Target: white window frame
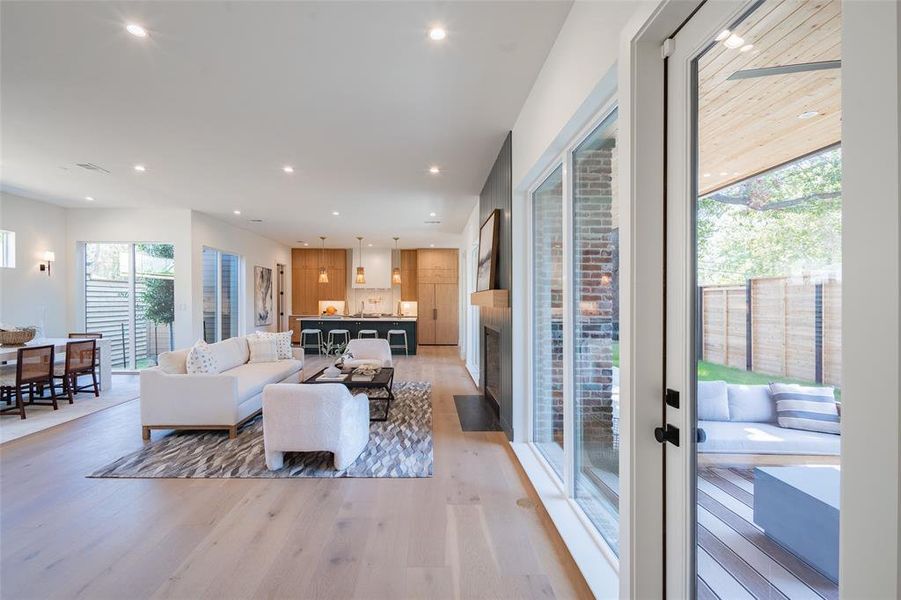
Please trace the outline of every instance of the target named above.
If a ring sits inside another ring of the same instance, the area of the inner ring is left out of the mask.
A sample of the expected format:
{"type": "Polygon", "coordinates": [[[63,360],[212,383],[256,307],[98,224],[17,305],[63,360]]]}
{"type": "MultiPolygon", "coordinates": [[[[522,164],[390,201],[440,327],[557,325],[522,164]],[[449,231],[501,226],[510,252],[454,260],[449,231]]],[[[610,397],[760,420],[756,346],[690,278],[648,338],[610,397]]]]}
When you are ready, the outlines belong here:
{"type": "Polygon", "coordinates": [[[16,248],[16,235],[14,231],[8,230],[0,230],[0,268],[15,268],[16,248]]]}
{"type": "Polygon", "coordinates": [[[585,547],[588,540],[608,564],[614,573],[619,574],[619,558],[575,499],[574,444],[575,418],[573,387],[573,351],[574,319],[572,297],[573,251],[573,200],[572,175],[573,153],[619,106],[614,94],[577,134],[566,143],[565,149],[552,160],[547,168],[534,178],[525,193],[524,216],[525,238],[526,310],[529,324],[533,323],[535,305],[534,296],[534,239],[533,200],[534,194],[550,175],[562,165],[563,255],[563,353],[564,463],[562,480],[534,442],[534,403],[532,370],[531,366],[534,355],[534,326],[526,327],[526,355],[529,362],[528,381],[524,389],[526,434],[522,440],[524,448],[514,448],[540,494],[542,488],[566,505],[555,511],[545,502],[547,508],[561,533],[575,525],[584,530],[580,540],[568,545],[584,574],[588,573],[574,548],[574,544],[589,555],[593,549],[585,547]],[[531,465],[540,466],[541,474],[529,469],[531,465]],[[563,514],[566,509],[572,511],[570,515],[563,514]],[[536,476],[544,476],[537,482],[536,476]],[[529,451],[525,456],[522,449],[529,451]]]}

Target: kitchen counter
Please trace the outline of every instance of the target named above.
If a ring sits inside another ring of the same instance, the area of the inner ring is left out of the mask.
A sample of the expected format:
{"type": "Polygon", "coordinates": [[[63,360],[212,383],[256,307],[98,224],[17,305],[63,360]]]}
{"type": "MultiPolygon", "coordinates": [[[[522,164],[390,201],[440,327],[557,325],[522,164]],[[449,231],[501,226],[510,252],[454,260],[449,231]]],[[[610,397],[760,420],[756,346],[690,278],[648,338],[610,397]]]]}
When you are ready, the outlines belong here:
{"type": "MultiPolygon", "coordinates": [[[[416,354],[417,342],[417,318],[392,316],[368,317],[338,316],[335,317],[292,315],[289,318],[290,327],[293,332],[292,341],[295,345],[300,345],[300,334],[302,330],[319,330],[322,335],[323,344],[327,342],[329,332],[334,329],[343,329],[348,331],[351,339],[356,339],[362,329],[374,330],[378,338],[387,339],[388,330],[402,330],[406,332],[407,344],[407,353],[411,355],[416,354]]],[[[315,352],[315,342],[313,336],[308,336],[305,342],[313,344],[306,352],[315,352]]],[[[392,343],[399,345],[402,341],[402,336],[392,336],[392,343]]],[[[395,348],[391,350],[395,354],[405,354],[404,348],[395,348]]]]}
{"type": "Polygon", "coordinates": [[[289,318],[304,320],[342,321],[416,321],[418,317],[412,316],[395,316],[391,315],[375,317],[371,316],[360,317],[348,315],[333,316],[313,315],[289,315],[289,318]]]}

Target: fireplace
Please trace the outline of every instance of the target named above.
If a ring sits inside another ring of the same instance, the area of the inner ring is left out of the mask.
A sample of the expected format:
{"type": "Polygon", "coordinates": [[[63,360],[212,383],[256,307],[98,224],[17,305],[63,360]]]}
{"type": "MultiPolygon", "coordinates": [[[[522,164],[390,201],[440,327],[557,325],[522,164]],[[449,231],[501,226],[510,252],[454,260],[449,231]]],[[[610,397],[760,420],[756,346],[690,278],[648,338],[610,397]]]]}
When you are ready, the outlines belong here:
{"type": "Polygon", "coordinates": [[[495,412],[499,412],[500,384],[500,332],[487,326],[483,328],[482,359],[482,368],[484,387],[484,395],[495,412]]]}

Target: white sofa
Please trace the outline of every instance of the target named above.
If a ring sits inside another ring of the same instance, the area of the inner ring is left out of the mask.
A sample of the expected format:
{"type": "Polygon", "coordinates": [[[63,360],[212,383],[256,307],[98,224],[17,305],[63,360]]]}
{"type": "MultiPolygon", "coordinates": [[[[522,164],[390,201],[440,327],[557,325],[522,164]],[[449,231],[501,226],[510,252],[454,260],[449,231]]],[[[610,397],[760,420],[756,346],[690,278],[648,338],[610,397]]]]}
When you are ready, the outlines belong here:
{"type": "Polygon", "coordinates": [[[776,408],[768,385],[750,385],[728,384],[723,381],[698,381],[698,428],[704,431],[707,440],[698,443],[698,452],[712,454],[798,455],[809,456],[839,456],[841,443],[839,435],[781,427],[777,422],[776,408]]]}
{"type": "Polygon", "coordinates": [[[261,409],[263,387],[271,383],[297,383],[301,382],[304,356],[301,349],[292,349],[294,358],[262,363],[248,363],[249,353],[246,337],[235,337],[208,346],[219,371],[215,374],[188,374],[186,368],[187,348],[159,355],[159,366],[143,370],[140,375],[140,402],[143,439],[148,440],[152,429],[227,429],[230,438],[236,437],[239,426],[259,413],[261,409]]]}
{"type": "Polygon", "coordinates": [[[393,367],[393,362],[390,345],[386,339],[362,338],[350,340],[344,352],[352,354],[352,359],[345,360],[344,365],[351,367],[357,367],[369,364],[380,367],[393,367]]]}
{"type": "Polygon", "coordinates": [[[285,452],[329,451],[334,453],[334,465],[336,470],[343,470],[354,462],[369,442],[369,398],[364,394],[352,395],[344,384],[291,385],[273,384],[265,386],[263,393],[263,416],[265,460],[270,471],[283,468],[285,452]]]}

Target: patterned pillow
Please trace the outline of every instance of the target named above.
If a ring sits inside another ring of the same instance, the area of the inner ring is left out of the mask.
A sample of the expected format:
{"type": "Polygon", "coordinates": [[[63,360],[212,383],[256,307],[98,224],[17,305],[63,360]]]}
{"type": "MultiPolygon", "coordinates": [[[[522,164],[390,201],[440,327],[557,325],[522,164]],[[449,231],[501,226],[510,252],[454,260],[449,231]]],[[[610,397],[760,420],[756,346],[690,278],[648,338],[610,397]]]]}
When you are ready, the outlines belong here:
{"type": "Polygon", "coordinates": [[[249,335],[247,339],[250,357],[249,362],[252,363],[275,362],[279,360],[277,340],[272,336],[249,335]]]}
{"type": "Polygon", "coordinates": [[[835,434],[840,434],[840,418],[834,396],[834,387],[810,387],[793,384],[771,383],[770,388],[776,406],[777,422],[780,427],[835,434]]]}
{"type": "Polygon", "coordinates": [[[186,359],[186,372],[189,374],[215,374],[219,372],[216,362],[207,344],[204,340],[198,340],[188,352],[186,359]]]}
{"type": "Polygon", "coordinates": [[[259,337],[275,339],[277,344],[278,360],[293,358],[291,339],[294,331],[288,331],[286,332],[273,333],[271,332],[258,332],[257,334],[259,337]]]}

